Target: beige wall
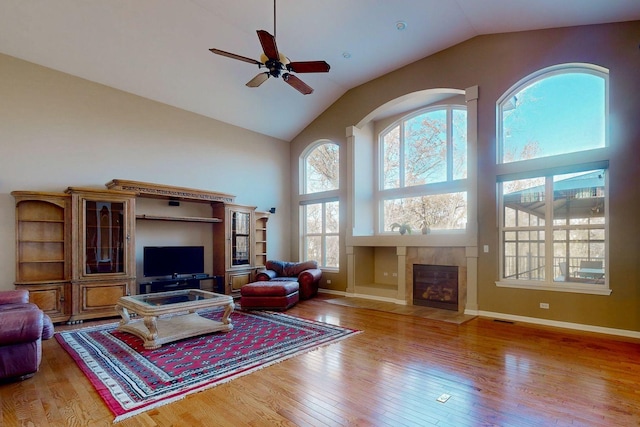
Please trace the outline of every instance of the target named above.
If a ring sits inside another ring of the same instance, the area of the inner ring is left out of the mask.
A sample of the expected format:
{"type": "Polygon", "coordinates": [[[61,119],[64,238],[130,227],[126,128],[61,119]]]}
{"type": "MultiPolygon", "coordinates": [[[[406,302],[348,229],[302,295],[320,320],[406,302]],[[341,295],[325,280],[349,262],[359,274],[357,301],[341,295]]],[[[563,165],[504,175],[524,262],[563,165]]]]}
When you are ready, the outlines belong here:
{"type": "MultiPolygon", "coordinates": [[[[479,233],[478,246],[489,245],[490,253],[480,253],[478,276],[478,302],[481,311],[531,317],[640,332],[640,312],[639,235],[640,187],[637,182],[640,171],[640,95],[640,21],[624,23],[480,36],[438,53],[349,91],[306,128],[292,143],[291,157],[293,202],[296,198],[298,157],[307,145],[319,139],[329,139],[341,145],[341,158],[346,159],[346,144],[345,129],[358,123],[368,114],[387,102],[417,91],[436,88],[464,89],[475,85],[479,86],[478,111],[479,233]],[[552,65],[571,62],[595,63],[610,70],[610,141],[613,151],[610,166],[610,248],[609,259],[611,296],[606,296],[501,288],[494,286],[498,276],[495,160],[496,100],[517,81],[538,70],[552,65]],[[550,310],[541,310],[538,302],[549,302],[550,310]]],[[[346,290],[346,268],[341,268],[340,273],[332,276],[332,289],[346,290]]],[[[346,168],[343,164],[341,179],[341,202],[347,201],[346,168]]],[[[292,237],[297,229],[297,210],[292,206],[292,237]]],[[[297,250],[296,238],[291,238],[292,254],[297,250]]],[[[340,265],[347,266],[343,246],[340,265]]],[[[346,234],[345,219],[343,215],[342,237],[346,234]]]]}
{"type": "MultiPolygon", "coordinates": [[[[290,198],[289,143],[233,126],[0,54],[0,249],[0,290],[13,288],[15,277],[15,204],[10,192],[16,190],[49,191],[63,191],[69,186],[105,188],[105,183],[116,178],[211,190],[237,195],[237,203],[257,206],[261,210],[277,207],[277,212],[269,221],[269,257],[289,259],[289,208],[290,198]]],[[[187,234],[195,235],[190,242],[197,242],[199,231],[192,226],[187,234]]],[[[184,236],[178,229],[174,235],[184,236]]]]}

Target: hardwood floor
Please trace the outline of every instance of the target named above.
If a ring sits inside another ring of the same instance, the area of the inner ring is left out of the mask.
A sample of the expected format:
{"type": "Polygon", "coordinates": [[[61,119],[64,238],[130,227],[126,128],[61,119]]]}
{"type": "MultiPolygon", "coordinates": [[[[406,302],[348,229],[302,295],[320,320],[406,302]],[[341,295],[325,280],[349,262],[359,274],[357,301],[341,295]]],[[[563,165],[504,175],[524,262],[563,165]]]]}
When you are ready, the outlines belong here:
{"type": "MultiPolygon", "coordinates": [[[[640,425],[640,342],[635,340],[477,318],[460,325],[411,316],[326,303],[321,297],[295,305],[287,313],[362,330],[361,334],[269,367],[183,399],[122,421],[117,426],[237,426],[241,425],[360,426],[629,426],[640,425]],[[451,396],[445,404],[435,400],[444,393],[451,396]]],[[[44,342],[41,369],[33,378],[17,383],[0,384],[0,426],[110,426],[114,418],[87,380],[64,350],[53,339],[44,342]]]]}

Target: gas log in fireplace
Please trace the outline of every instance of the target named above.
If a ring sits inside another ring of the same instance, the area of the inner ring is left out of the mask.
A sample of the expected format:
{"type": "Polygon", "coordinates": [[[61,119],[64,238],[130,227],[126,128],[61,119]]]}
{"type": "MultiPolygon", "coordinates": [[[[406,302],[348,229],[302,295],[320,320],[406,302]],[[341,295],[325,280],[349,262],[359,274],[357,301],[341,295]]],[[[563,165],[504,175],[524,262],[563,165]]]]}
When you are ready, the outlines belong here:
{"type": "Polygon", "coordinates": [[[430,307],[458,311],[458,266],[453,266],[413,264],[413,304],[430,307]]]}

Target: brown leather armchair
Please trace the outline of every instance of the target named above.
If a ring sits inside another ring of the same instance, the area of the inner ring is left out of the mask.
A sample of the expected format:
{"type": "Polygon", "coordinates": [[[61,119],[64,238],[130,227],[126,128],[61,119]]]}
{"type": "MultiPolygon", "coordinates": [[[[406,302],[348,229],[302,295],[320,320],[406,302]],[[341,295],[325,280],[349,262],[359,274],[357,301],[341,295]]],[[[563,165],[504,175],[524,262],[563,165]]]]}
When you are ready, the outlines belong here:
{"type": "Polygon", "coordinates": [[[299,285],[299,295],[302,300],[308,299],[313,297],[317,294],[320,280],[322,276],[322,271],[318,266],[317,261],[291,262],[270,260],[265,263],[265,269],[258,271],[256,277],[256,281],[297,281],[299,285]]]}
{"type": "Polygon", "coordinates": [[[29,303],[29,293],[25,290],[0,291],[0,381],[22,380],[33,376],[39,367],[42,355],[41,339],[50,339],[54,333],[54,329],[51,319],[34,304],[29,303]]]}

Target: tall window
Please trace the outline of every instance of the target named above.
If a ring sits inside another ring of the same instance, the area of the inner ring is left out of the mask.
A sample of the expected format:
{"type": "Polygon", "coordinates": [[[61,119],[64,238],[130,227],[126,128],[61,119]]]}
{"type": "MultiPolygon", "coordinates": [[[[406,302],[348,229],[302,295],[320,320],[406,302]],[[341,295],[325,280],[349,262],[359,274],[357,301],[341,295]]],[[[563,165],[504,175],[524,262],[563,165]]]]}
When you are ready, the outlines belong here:
{"type": "Polygon", "coordinates": [[[607,276],[607,176],[608,170],[607,131],[607,98],[608,76],[606,70],[587,64],[551,67],[525,79],[504,95],[498,103],[499,143],[498,163],[503,163],[498,169],[506,172],[497,176],[500,206],[501,284],[583,292],[608,293],[607,276]]]}
{"type": "Polygon", "coordinates": [[[325,269],[337,269],[339,265],[339,213],[340,207],[338,198],[339,182],[339,145],[329,142],[321,142],[311,147],[301,158],[301,192],[304,196],[301,202],[301,255],[304,260],[315,260],[325,269]]]}
{"type": "Polygon", "coordinates": [[[380,211],[380,229],[384,232],[392,231],[397,224],[408,224],[412,229],[439,230],[465,229],[467,220],[467,115],[465,106],[439,106],[423,110],[398,120],[380,134],[380,188],[378,192],[380,211]]]}
{"type": "Polygon", "coordinates": [[[317,260],[322,267],[339,268],[339,201],[329,201],[318,203],[306,204],[302,206],[302,217],[305,218],[303,240],[304,259],[309,260],[317,260]]]}

